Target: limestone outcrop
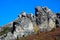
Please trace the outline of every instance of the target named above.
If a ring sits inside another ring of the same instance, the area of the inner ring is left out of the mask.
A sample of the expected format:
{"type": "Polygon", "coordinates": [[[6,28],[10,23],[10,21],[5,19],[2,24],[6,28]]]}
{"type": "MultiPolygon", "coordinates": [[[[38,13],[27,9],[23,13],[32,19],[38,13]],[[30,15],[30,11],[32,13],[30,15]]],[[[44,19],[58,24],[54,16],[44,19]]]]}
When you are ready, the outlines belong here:
{"type": "Polygon", "coordinates": [[[21,12],[23,13],[19,14],[17,19],[13,21],[8,24],[3,26],[4,27],[10,27],[11,28],[11,32],[8,32],[5,36],[5,38],[3,34],[3,36],[0,36],[0,40],[4,40],[2,39],[7,40],[15,40],[18,36],[18,38],[23,37],[25,37],[31,34],[32,35],[37,33],[38,32],[44,32],[51,31],[51,30],[56,28],[56,26],[59,26],[60,28],[60,14],[58,15],[59,14],[54,14],[48,7],[44,7],[39,6],[35,7],[35,15],[31,13],[32,14],[26,14],[26,12],[21,12]]]}

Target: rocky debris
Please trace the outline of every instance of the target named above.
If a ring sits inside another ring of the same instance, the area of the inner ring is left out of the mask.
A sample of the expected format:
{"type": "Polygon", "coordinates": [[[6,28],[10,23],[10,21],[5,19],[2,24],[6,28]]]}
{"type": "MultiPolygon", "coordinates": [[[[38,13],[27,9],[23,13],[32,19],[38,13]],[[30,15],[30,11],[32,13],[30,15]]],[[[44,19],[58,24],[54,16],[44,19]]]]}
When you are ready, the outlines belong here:
{"type": "Polygon", "coordinates": [[[1,36],[0,35],[0,40],[15,40],[16,39],[11,32],[8,32],[8,33],[1,36]]]}
{"type": "Polygon", "coordinates": [[[46,7],[37,6],[37,7],[35,7],[35,15],[32,14],[31,12],[30,14],[26,14],[26,12],[23,12],[20,15],[18,15],[18,18],[12,22],[8,24],[3,26],[3,27],[13,27],[11,28],[11,32],[8,32],[6,37],[3,36],[3,38],[1,37],[2,39],[1,40],[15,40],[18,37],[19,39],[20,37],[25,37],[31,34],[36,34],[37,32],[47,32],[47,31],[51,31],[52,29],[55,29],[57,24],[60,24],[60,20],[58,20],[59,19],[59,17],[56,17],[56,15],[48,8],[46,7]],[[56,23],[56,21],[55,20],[58,20],[59,23],[56,23]],[[58,19],[57,18],[58,18],[58,19]],[[56,25],[55,24],[56,24],[56,25]]]}
{"type": "Polygon", "coordinates": [[[7,40],[9,38],[6,39],[8,33],[6,34],[4,34],[0,36],[0,40],[7,40]]]}

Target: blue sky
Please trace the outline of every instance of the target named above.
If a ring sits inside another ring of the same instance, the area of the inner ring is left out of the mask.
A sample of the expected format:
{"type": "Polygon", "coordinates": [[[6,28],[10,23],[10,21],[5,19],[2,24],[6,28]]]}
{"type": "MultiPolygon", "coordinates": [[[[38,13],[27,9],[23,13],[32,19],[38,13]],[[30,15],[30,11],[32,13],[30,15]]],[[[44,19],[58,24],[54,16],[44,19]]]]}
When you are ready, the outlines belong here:
{"type": "Polygon", "coordinates": [[[10,22],[17,18],[17,15],[21,13],[22,11],[26,11],[27,13],[31,12],[34,13],[34,10],[35,6],[46,6],[51,9],[54,13],[60,12],[60,0],[0,0],[0,26],[1,26],[10,22]]]}

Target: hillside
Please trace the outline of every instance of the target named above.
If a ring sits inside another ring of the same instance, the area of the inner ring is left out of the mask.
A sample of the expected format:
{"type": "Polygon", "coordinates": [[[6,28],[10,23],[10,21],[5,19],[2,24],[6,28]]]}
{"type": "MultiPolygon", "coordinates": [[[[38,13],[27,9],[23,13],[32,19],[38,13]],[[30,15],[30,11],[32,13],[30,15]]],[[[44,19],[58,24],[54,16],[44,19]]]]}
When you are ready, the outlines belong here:
{"type": "Polygon", "coordinates": [[[30,35],[26,37],[23,37],[19,40],[60,40],[60,28],[56,28],[55,30],[48,32],[43,32],[32,35],[30,35]]]}
{"type": "Polygon", "coordinates": [[[56,14],[51,11],[48,7],[36,6],[35,9],[35,14],[31,13],[28,14],[25,12],[24,11],[19,14],[18,17],[19,18],[17,18],[13,21],[7,24],[2,26],[0,29],[0,40],[60,40],[60,12],[59,12],[56,14]]]}

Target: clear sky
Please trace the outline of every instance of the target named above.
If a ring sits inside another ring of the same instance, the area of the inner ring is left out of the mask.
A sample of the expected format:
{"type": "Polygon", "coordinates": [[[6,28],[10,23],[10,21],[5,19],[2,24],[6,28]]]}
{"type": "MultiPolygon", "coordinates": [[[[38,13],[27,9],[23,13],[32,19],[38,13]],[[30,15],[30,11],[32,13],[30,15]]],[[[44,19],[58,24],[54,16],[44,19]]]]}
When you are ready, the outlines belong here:
{"type": "Polygon", "coordinates": [[[0,0],[0,26],[1,26],[10,22],[17,18],[17,15],[21,13],[22,11],[26,11],[27,13],[31,12],[34,13],[34,7],[37,6],[46,6],[52,10],[52,11],[56,13],[59,12],[60,12],[60,0],[0,0]]]}

